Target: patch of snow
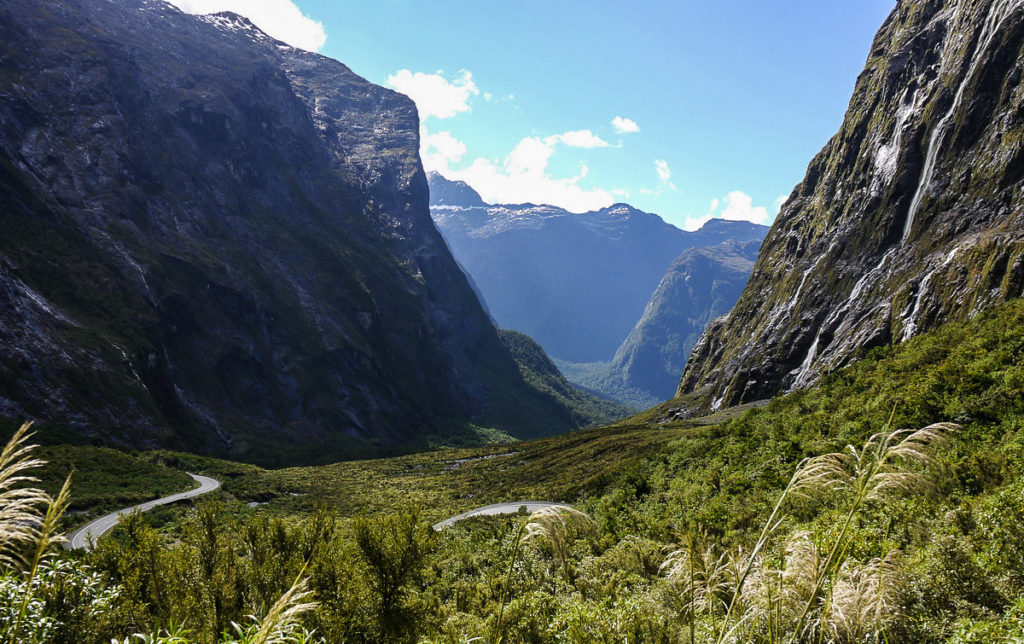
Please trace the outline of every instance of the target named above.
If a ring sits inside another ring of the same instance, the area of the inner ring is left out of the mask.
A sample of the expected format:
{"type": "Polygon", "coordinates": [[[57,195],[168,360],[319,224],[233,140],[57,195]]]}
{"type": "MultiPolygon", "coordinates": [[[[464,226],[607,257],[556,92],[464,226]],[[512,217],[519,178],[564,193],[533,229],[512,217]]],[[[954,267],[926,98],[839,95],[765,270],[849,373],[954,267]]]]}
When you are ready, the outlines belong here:
{"type": "MultiPolygon", "coordinates": [[[[240,16],[220,14],[206,14],[195,16],[199,19],[223,31],[232,32],[244,33],[252,40],[256,42],[273,43],[278,43],[275,39],[269,36],[246,19],[240,16]]],[[[291,49],[286,44],[284,48],[291,49]]]]}

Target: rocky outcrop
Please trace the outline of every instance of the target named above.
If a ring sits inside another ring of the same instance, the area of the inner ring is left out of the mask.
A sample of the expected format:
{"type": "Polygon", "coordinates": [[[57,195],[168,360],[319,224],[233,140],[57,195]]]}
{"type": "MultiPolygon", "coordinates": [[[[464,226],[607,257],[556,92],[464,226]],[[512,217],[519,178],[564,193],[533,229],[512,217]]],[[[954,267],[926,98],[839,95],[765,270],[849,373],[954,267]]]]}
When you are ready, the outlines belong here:
{"type": "Polygon", "coordinates": [[[615,354],[610,366],[610,376],[621,381],[624,387],[645,392],[658,402],[672,398],[687,359],[696,342],[711,322],[731,309],[743,291],[758,254],[760,240],[744,242],[729,241],[713,247],[688,249],[672,263],[647,305],[643,315],[615,354]]]}
{"type": "Polygon", "coordinates": [[[524,332],[542,345],[549,355],[568,362],[609,361],[633,328],[670,264],[686,249],[716,245],[729,239],[741,242],[762,239],[767,227],[738,221],[712,220],[697,232],[684,232],[653,215],[620,203],[591,213],[575,214],[553,206],[527,204],[515,205],[486,205],[468,185],[434,174],[430,175],[431,213],[455,256],[478,285],[496,322],[502,327],[524,332]]]}
{"type": "Polygon", "coordinates": [[[815,383],[821,376],[855,360],[875,346],[901,342],[946,321],[962,319],[1021,293],[1024,286],[1024,59],[1024,2],[1020,0],[902,0],[881,28],[856,87],[842,129],[811,162],[805,179],[793,192],[766,239],[747,288],[727,320],[710,328],[694,350],[677,393],[699,395],[703,411],[759,399],[815,383]]]}
{"type": "Polygon", "coordinates": [[[363,80],[339,62],[276,42],[239,16],[224,14],[195,18],[157,0],[4,0],[0,16],[0,415],[49,421],[107,441],[134,447],[173,447],[266,462],[319,461],[401,448],[466,418],[522,437],[549,434],[579,426],[557,401],[538,402],[528,415],[518,415],[511,400],[536,393],[523,379],[429,217],[427,181],[418,157],[418,117],[412,100],[363,80]]]}

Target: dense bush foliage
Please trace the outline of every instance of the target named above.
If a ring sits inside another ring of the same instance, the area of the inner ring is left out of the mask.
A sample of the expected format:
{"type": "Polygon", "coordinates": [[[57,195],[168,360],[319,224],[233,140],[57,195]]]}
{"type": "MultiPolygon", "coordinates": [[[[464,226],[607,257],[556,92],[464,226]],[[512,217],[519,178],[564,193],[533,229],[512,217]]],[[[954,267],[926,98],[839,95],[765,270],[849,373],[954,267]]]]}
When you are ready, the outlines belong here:
{"type": "MultiPolygon", "coordinates": [[[[536,474],[531,490],[575,490],[573,505],[586,512],[470,519],[437,534],[428,528],[425,509],[395,510],[393,501],[443,477],[449,465],[418,469],[404,460],[393,477],[400,490],[366,491],[367,498],[270,517],[264,512],[240,513],[219,502],[200,503],[186,514],[172,541],[135,515],[88,556],[63,555],[43,565],[27,588],[24,569],[11,563],[0,583],[0,597],[5,617],[20,596],[40,639],[118,637],[137,633],[146,641],[255,641],[260,625],[304,579],[316,605],[294,615],[280,641],[697,642],[737,641],[916,642],[990,642],[1024,640],[1024,442],[1024,302],[1015,302],[965,324],[947,326],[900,347],[881,349],[810,390],[779,398],[765,407],[724,423],[681,425],[675,440],[658,452],[645,447],[632,462],[612,449],[586,452],[617,464],[586,483],[556,479],[557,473],[536,474]],[[892,432],[899,427],[920,428],[935,422],[958,423],[929,429],[934,435],[892,432]],[[393,509],[352,517],[351,507],[380,508],[383,497],[393,509]]],[[[326,487],[342,466],[287,473],[326,487]]],[[[522,454],[500,462],[512,475],[535,476],[522,454]]],[[[299,480],[248,472],[239,474],[254,495],[262,481],[299,480]]],[[[565,461],[562,478],[578,477],[578,463],[565,461]]],[[[620,428],[592,435],[634,437],[620,428]]]]}

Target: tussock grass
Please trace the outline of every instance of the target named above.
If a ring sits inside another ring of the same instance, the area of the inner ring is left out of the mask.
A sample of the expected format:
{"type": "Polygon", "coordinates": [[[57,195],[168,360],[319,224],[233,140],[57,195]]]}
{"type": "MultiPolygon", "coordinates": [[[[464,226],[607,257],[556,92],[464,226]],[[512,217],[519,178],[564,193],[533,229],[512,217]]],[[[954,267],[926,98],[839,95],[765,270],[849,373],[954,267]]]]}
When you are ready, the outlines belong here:
{"type": "Polygon", "coordinates": [[[258,628],[251,638],[244,640],[245,644],[283,644],[304,639],[296,634],[299,628],[299,619],[303,614],[316,608],[317,603],[311,600],[313,594],[308,588],[308,581],[300,575],[293,584],[274,604],[263,619],[258,622],[258,628]]]}
{"type": "Polygon", "coordinates": [[[549,548],[562,569],[564,576],[569,577],[569,554],[571,543],[577,536],[594,534],[596,526],[589,515],[568,506],[554,505],[535,511],[517,529],[502,591],[498,613],[492,631],[492,640],[499,644],[504,640],[504,616],[505,608],[510,599],[512,574],[524,544],[549,548]]]}
{"type": "MultiPolygon", "coordinates": [[[[0,638],[6,642],[36,641],[41,629],[53,627],[52,623],[30,623],[38,618],[39,599],[34,596],[36,581],[46,560],[55,554],[57,547],[66,540],[59,530],[61,519],[70,504],[71,494],[71,475],[67,476],[58,493],[52,497],[40,488],[24,486],[39,482],[28,471],[45,465],[45,461],[32,457],[38,446],[31,444],[30,422],[18,429],[0,452],[0,572],[19,572],[23,578],[20,607],[0,625],[0,638]],[[37,604],[29,617],[29,602],[37,604]]],[[[220,640],[223,644],[279,644],[311,641],[312,635],[300,628],[299,617],[317,606],[308,587],[308,581],[300,574],[293,584],[272,606],[265,617],[253,620],[253,624],[247,628],[235,624],[238,639],[227,637],[220,640]]],[[[151,634],[136,634],[125,639],[125,643],[136,641],[169,644],[189,641],[190,631],[183,626],[172,625],[167,629],[159,629],[151,634]]]]}
{"type": "Polygon", "coordinates": [[[41,489],[24,485],[38,482],[37,478],[26,473],[43,465],[43,461],[32,457],[32,453],[38,446],[29,443],[31,423],[25,423],[18,429],[0,453],[0,565],[13,568],[26,564],[25,554],[30,548],[34,551],[40,535],[42,513],[51,503],[51,497],[41,489]]]}
{"type": "Polygon", "coordinates": [[[303,562],[295,526],[322,500],[338,511],[338,531],[308,570],[320,606],[299,618],[327,641],[388,641],[380,627],[380,587],[355,540],[353,515],[381,521],[400,504],[424,504],[423,524],[488,502],[535,498],[560,498],[587,512],[597,525],[597,538],[586,545],[571,535],[566,567],[541,535],[527,544],[527,516],[476,518],[430,538],[432,547],[404,588],[395,618],[416,623],[406,636],[423,641],[548,641],[715,642],[826,642],[1011,641],[1024,635],[1020,591],[1024,570],[1024,478],[1024,301],[896,347],[877,350],[867,359],[830,377],[818,388],[786,396],[717,425],[712,420],[624,425],[505,447],[454,451],[323,467],[268,471],[213,463],[207,472],[225,480],[233,519],[217,523],[224,556],[215,557],[216,579],[232,602],[264,587],[256,602],[245,598],[221,611],[227,621],[208,624],[207,607],[191,599],[206,581],[175,589],[198,538],[187,529],[170,549],[156,537],[131,541],[100,568],[126,587],[125,595],[146,608],[139,629],[182,618],[209,644],[234,620],[255,633],[245,614],[264,614],[293,581],[303,562]],[[269,513],[279,515],[268,523],[261,561],[239,535],[269,513]],[[154,611],[160,590],[170,590],[167,612],[154,611]],[[958,421],[964,429],[929,425],[932,419],[958,421]],[[922,429],[877,432],[880,427],[918,427],[922,429]],[[244,501],[270,501],[249,512],[244,501]],[[151,555],[160,584],[145,566],[151,555]]]}
{"type": "Polygon", "coordinates": [[[661,570],[684,591],[691,641],[701,614],[718,623],[716,643],[762,640],[772,642],[794,642],[817,639],[836,642],[878,640],[897,617],[894,598],[901,572],[897,550],[862,564],[849,558],[849,530],[859,512],[868,504],[883,504],[898,495],[926,494],[937,490],[927,468],[935,464],[935,453],[960,426],[950,423],[936,423],[917,430],[888,430],[874,434],[859,448],[849,444],[844,450],[802,460],[776,502],[751,551],[726,550],[704,537],[700,548],[691,533],[685,546],[670,553],[661,570]],[[763,554],[786,520],[787,500],[798,497],[812,501],[825,496],[839,499],[846,504],[845,517],[827,550],[820,549],[808,531],[796,530],[786,537],[781,566],[767,566],[763,554]]]}
{"type": "Polygon", "coordinates": [[[863,564],[850,561],[843,562],[831,591],[830,601],[817,629],[825,632],[831,641],[861,642],[882,640],[890,625],[901,617],[896,596],[904,584],[904,570],[902,564],[902,553],[898,550],[893,550],[878,558],[874,558],[863,564]]]}
{"type": "Polygon", "coordinates": [[[38,446],[29,443],[31,423],[25,423],[18,429],[0,452],[0,565],[22,573],[25,579],[22,599],[13,622],[4,626],[3,630],[9,642],[16,642],[29,635],[23,630],[32,628],[33,624],[26,624],[26,617],[41,564],[65,538],[58,531],[59,523],[69,503],[71,476],[68,476],[56,497],[51,497],[39,488],[22,486],[38,482],[37,478],[25,473],[44,464],[43,460],[33,458],[33,452],[38,446]]]}
{"type": "Polygon", "coordinates": [[[593,536],[597,529],[592,519],[586,514],[571,507],[558,505],[543,508],[532,513],[526,523],[523,538],[524,542],[535,547],[547,547],[562,569],[567,578],[569,573],[570,550],[573,540],[580,536],[593,536]]]}

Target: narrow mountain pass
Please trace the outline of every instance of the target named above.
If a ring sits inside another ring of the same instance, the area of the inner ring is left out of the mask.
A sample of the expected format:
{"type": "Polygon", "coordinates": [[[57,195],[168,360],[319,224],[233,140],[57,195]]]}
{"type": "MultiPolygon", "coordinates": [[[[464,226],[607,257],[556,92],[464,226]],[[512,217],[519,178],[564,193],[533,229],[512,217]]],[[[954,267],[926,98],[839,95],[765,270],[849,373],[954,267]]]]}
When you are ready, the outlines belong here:
{"type": "Polygon", "coordinates": [[[121,516],[137,510],[144,512],[148,511],[155,507],[172,503],[182,500],[196,497],[214,491],[220,487],[220,481],[209,477],[188,473],[190,477],[198,483],[198,487],[190,490],[122,509],[103,516],[89,523],[70,534],[64,548],[71,550],[90,549],[90,534],[94,542],[111,530],[119,523],[121,516]]]}

